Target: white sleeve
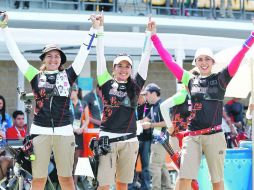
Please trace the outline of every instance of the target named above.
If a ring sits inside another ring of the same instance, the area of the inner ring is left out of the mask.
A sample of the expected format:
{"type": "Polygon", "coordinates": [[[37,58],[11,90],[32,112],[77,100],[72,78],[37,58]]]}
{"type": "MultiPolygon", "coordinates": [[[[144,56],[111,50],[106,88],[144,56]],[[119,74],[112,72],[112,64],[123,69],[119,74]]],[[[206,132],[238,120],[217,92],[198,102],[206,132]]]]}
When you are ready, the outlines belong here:
{"type": "Polygon", "coordinates": [[[98,30],[98,35],[96,51],[97,57],[97,76],[101,76],[107,71],[105,55],[104,54],[104,40],[103,42],[104,32],[103,27],[100,27],[99,32],[98,30]]]}
{"type": "Polygon", "coordinates": [[[73,64],[72,62],[72,66],[76,74],[79,75],[81,72],[85,63],[87,57],[90,51],[95,38],[96,38],[96,36],[97,30],[92,28],[91,28],[88,35],[87,36],[84,43],[82,44],[76,57],[75,58],[73,64]]]}
{"type": "Polygon", "coordinates": [[[160,106],[161,113],[163,117],[166,124],[167,128],[169,128],[173,127],[172,122],[170,116],[170,108],[174,106],[174,104],[173,97],[171,97],[161,103],[160,106]]]}
{"type": "Polygon", "coordinates": [[[25,58],[21,53],[17,45],[9,31],[8,27],[6,27],[2,29],[2,31],[4,38],[5,43],[12,58],[15,62],[18,67],[23,74],[25,75],[28,70],[30,65],[25,58]]]}
{"type": "Polygon", "coordinates": [[[140,63],[138,68],[138,72],[141,77],[145,80],[146,80],[147,76],[148,68],[151,52],[152,47],[151,38],[151,33],[150,31],[146,31],[145,39],[143,49],[142,51],[142,55],[140,63]]]}

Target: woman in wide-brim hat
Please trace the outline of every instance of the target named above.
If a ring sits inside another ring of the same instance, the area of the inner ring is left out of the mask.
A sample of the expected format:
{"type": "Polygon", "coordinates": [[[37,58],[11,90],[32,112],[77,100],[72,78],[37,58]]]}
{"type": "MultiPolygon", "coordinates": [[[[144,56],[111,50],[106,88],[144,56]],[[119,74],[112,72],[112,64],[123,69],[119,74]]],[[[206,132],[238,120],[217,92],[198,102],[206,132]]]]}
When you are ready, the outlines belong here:
{"type": "Polygon", "coordinates": [[[96,31],[91,27],[90,34],[86,36],[86,41],[82,44],[78,53],[72,65],[65,70],[63,66],[66,61],[66,56],[57,45],[51,44],[45,46],[40,57],[42,64],[40,70],[38,70],[27,62],[23,55],[20,52],[7,27],[8,19],[7,14],[4,14],[4,20],[0,22],[0,26],[8,49],[10,53],[20,70],[29,81],[31,85],[35,98],[35,106],[33,123],[31,124],[30,134],[35,136],[33,139],[34,151],[36,158],[32,163],[32,176],[33,174],[32,188],[38,190],[44,188],[48,174],[48,166],[51,153],[53,151],[55,161],[58,173],[58,177],[62,190],[73,190],[75,189],[72,176],[75,145],[75,139],[73,133],[73,129],[70,117],[69,104],[70,106],[70,89],[82,69],[88,54],[91,48],[91,45],[96,35],[96,31]]]}

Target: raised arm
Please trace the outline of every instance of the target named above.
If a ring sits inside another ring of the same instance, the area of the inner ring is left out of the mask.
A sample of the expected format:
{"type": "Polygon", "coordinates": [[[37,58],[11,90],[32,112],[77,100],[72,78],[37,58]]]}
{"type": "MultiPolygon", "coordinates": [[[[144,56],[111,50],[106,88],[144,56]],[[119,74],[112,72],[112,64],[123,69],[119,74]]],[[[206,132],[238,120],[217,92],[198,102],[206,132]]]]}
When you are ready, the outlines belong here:
{"type": "Polygon", "coordinates": [[[242,48],[234,57],[228,66],[228,71],[231,77],[233,77],[237,71],[245,55],[252,46],[254,42],[254,30],[249,37],[245,42],[242,47],[242,48]]]}
{"type": "Polygon", "coordinates": [[[146,32],[144,44],[143,46],[141,60],[138,68],[138,72],[141,77],[145,80],[146,80],[147,76],[148,68],[151,52],[152,47],[151,40],[152,25],[151,18],[149,18],[149,23],[148,21],[146,32]]]}
{"type": "Polygon", "coordinates": [[[34,77],[39,71],[28,63],[24,56],[21,53],[9,30],[7,25],[8,23],[8,16],[5,12],[5,14],[2,13],[4,17],[4,21],[0,21],[0,25],[3,35],[5,43],[13,60],[14,60],[16,64],[25,77],[30,81],[34,78],[34,77]]]}
{"type": "Polygon", "coordinates": [[[79,75],[81,72],[85,63],[87,57],[91,49],[92,45],[95,40],[97,33],[97,29],[93,27],[92,26],[88,34],[85,38],[85,42],[82,44],[76,57],[72,65],[73,68],[76,74],[79,75]]]}
{"type": "Polygon", "coordinates": [[[154,21],[153,28],[153,33],[151,39],[154,45],[154,46],[159,54],[161,58],[167,67],[178,80],[181,81],[182,79],[183,74],[184,70],[175,62],[172,56],[163,46],[160,40],[156,34],[156,25],[154,21]]]}
{"type": "Polygon", "coordinates": [[[104,15],[100,14],[102,15],[97,15],[94,19],[94,17],[92,18],[93,26],[96,28],[98,28],[98,36],[96,49],[97,59],[97,76],[98,84],[101,86],[109,80],[112,79],[112,78],[107,69],[106,64],[106,60],[104,54],[104,40],[103,42],[104,34],[103,26],[104,24],[104,15]]]}

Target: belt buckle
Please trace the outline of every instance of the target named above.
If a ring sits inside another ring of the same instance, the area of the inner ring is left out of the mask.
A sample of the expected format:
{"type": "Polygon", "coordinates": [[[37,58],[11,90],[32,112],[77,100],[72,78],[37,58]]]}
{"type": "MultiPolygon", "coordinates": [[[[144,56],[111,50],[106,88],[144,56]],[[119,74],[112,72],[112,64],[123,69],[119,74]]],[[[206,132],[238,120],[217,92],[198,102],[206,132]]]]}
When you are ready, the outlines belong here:
{"type": "Polygon", "coordinates": [[[129,140],[128,139],[126,135],[124,136],[123,137],[123,141],[129,140]]]}
{"type": "Polygon", "coordinates": [[[215,133],[216,131],[216,130],[213,126],[211,129],[211,133],[215,133]]]}

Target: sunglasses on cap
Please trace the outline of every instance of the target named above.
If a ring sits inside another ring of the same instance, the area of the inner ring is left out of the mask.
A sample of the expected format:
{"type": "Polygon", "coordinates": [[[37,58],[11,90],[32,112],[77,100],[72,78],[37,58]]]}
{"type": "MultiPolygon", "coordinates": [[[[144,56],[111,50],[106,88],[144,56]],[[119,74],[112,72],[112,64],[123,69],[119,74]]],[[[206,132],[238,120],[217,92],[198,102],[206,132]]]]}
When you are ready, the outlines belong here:
{"type": "Polygon", "coordinates": [[[126,61],[129,62],[129,63],[132,67],[133,61],[130,55],[129,55],[125,53],[121,53],[117,55],[116,56],[113,62],[113,66],[118,64],[122,61],[126,61]]]}

